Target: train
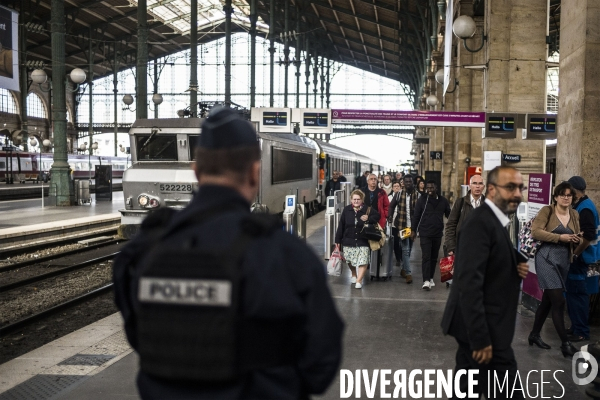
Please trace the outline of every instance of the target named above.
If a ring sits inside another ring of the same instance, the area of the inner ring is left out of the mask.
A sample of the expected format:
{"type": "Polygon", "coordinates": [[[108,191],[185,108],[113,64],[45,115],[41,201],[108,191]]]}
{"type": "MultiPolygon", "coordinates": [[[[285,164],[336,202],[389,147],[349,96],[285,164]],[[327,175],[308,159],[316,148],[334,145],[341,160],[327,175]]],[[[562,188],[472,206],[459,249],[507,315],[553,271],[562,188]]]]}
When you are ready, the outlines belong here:
{"type": "MultiPolygon", "coordinates": [[[[194,146],[201,132],[202,118],[176,118],[172,119],[137,119],[129,130],[132,166],[124,172],[122,181],[124,198],[124,209],[120,210],[121,216],[120,236],[131,238],[138,231],[142,221],[148,214],[161,207],[183,208],[190,202],[197,187],[197,180],[190,166],[194,158],[194,146]]],[[[326,181],[331,177],[333,170],[340,170],[352,182],[368,170],[378,174],[383,168],[375,160],[319,140],[296,134],[270,134],[257,132],[261,151],[261,163],[259,192],[252,207],[254,211],[268,212],[274,214],[283,213],[285,206],[285,195],[296,194],[299,203],[305,204],[309,216],[317,211],[325,203],[323,192],[326,181]]]]}
{"type": "MultiPolygon", "coordinates": [[[[50,172],[53,161],[53,153],[34,153],[21,151],[17,146],[8,151],[0,151],[0,181],[6,182],[12,177],[12,182],[42,181],[47,182],[50,178],[50,172]]],[[[71,168],[73,178],[77,179],[94,178],[95,170],[95,165],[112,165],[112,172],[113,178],[122,178],[124,172],[130,164],[129,157],[93,156],[73,154],[68,154],[68,162],[71,168]]]]}

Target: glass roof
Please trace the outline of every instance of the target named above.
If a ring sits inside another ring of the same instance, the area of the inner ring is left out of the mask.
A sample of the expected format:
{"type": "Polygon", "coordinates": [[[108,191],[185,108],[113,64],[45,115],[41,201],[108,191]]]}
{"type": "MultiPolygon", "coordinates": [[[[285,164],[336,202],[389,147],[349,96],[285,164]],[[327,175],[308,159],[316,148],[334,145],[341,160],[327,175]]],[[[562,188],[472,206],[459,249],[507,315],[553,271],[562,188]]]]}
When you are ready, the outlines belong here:
{"type": "MultiPolygon", "coordinates": [[[[179,34],[188,34],[190,31],[190,20],[191,16],[190,5],[190,0],[148,0],[147,4],[148,12],[156,19],[161,21],[172,28],[179,34]]],[[[225,14],[223,10],[224,2],[217,0],[198,0],[198,28],[201,29],[211,26],[217,25],[225,19],[225,14]]],[[[232,22],[241,26],[247,29],[251,26],[249,17],[250,9],[249,3],[245,0],[236,0],[232,2],[234,11],[232,18],[232,22]]],[[[256,26],[261,30],[268,29],[268,26],[259,18],[256,26]]],[[[137,1],[133,1],[137,6],[137,1]]]]}

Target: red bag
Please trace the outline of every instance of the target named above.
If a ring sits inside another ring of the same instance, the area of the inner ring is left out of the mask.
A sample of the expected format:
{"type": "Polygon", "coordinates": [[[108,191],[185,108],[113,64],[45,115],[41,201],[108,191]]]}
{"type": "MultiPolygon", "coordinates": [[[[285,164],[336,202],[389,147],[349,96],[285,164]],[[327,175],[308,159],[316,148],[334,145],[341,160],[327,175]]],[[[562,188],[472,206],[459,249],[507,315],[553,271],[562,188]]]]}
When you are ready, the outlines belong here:
{"type": "Polygon", "coordinates": [[[451,255],[440,260],[440,269],[441,281],[442,283],[447,281],[453,278],[454,268],[454,262],[455,256],[451,255]]]}

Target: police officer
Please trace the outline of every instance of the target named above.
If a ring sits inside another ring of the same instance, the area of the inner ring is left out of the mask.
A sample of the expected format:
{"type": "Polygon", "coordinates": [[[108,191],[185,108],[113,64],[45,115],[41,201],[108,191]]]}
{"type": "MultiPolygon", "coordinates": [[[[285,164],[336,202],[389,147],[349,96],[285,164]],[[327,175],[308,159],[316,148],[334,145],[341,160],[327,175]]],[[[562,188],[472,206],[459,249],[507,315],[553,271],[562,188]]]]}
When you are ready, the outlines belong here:
{"type": "Polygon", "coordinates": [[[304,243],[284,232],[280,227],[268,228],[269,224],[258,224],[241,256],[239,318],[234,332],[218,332],[220,325],[208,326],[200,322],[211,312],[226,311],[230,302],[217,283],[212,287],[202,284],[215,281],[182,279],[207,267],[204,258],[181,265],[167,265],[176,278],[150,278],[135,273],[154,261],[143,256],[154,248],[181,248],[182,254],[189,250],[233,254],[241,248],[236,239],[243,235],[249,220],[253,218],[249,210],[258,192],[261,155],[256,133],[250,124],[227,107],[212,110],[203,124],[197,148],[194,168],[200,187],[188,207],[172,216],[170,212],[159,213],[146,219],[138,236],[129,243],[115,262],[114,273],[117,304],[123,315],[128,340],[140,355],[140,369],[136,382],[143,399],[305,399],[310,395],[324,392],[336,375],[341,357],[343,323],[336,310],[327,285],[324,266],[321,261],[304,243]],[[209,337],[217,340],[221,337],[235,337],[238,348],[214,353],[216,366],[231,355],[237,360],[234,369],[239,372],[227,380],[216,379],[209,368],[207,374],[190,380],[194,370],[194,352],[210,352],[209,337]],[[165,226],[157,245],[153,228],[165,226]],[[208,216],[202,223],[189,223],[201,214],[208,216]],[[184,353],[176,351],[185,340],[196,340],[190,345],[183,345],[184,353]],[[188,318],[175,322],[179,313],[190,313],[188,318]],[[150,338],[163,338],[153,345],[150,338]],[[156,363],[159,352],[165,360],[156,363]],[[177,357],[192,363],[185,366],[177,357]],[[148,323],[156,315],[156,323],[148,323]],[[150,279],[150,286],[141,282],[150,279]],[[165,307],[169,307],[169,313],[164,314],[165,307]],[[201,345],[194,351],[194,343],[201,345]]]}

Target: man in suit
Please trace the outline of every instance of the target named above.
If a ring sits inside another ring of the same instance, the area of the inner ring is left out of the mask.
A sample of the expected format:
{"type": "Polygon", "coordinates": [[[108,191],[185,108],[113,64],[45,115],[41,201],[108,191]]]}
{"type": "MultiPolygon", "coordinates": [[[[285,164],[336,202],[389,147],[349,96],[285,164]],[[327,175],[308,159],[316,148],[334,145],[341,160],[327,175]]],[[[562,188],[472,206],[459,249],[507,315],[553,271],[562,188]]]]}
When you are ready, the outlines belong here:
{"type": "MultiPolygon", "coordinates": [[[[490,399],[525,398],[518,380],[516,384],[516,390],[512,391],[517,373],[517,365],[511,345],[514,334],[521,279],[525,278],[528,270],[527,263],[519,261],[518,254],[511,241],[506,227],[510,221],[506,214],[515,213],[522,199],[523,179],[516,169],[509,167],[497,167],[488,174],[487,197],[481,206],[471,212],[471,217],[466,220],[458,235],[453,283],[442,321],[443,333],[453,335],[458,343],[455,372],[462,369],[475,369],[479,371],[477,391],[490,399]],[[501,383],[507,375],[508,382],[503,391],[494,388],[494,372],[501,383]],[[491,378],[488,383],[488,370],[491,378]]],[[[460,391],[466,392],[468,383],[465,375],[460,382],[460,391]]]]}

